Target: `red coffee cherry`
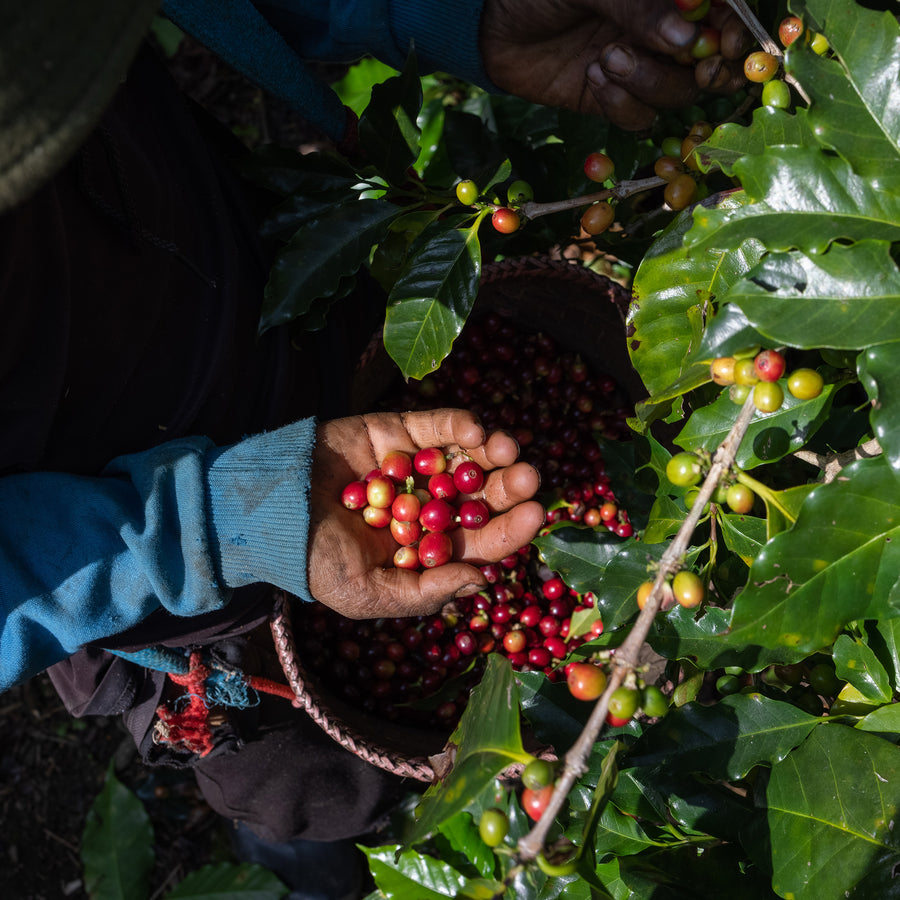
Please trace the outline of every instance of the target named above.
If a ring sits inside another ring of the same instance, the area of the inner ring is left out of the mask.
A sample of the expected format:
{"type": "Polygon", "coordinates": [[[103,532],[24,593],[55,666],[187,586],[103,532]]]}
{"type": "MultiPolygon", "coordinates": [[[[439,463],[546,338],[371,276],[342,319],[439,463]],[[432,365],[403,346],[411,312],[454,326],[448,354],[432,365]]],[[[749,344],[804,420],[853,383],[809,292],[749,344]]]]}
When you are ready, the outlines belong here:
{"type": "Polygon", "coordinates": [[[553,794],[553,785],[549,785],[536,791],[525,787],[522,793],[521,802],[523,808],[527,815],[534,821],[539,820],[546,809],[553,794]]]}
{"type": "Polygon", "coordinates": [[[429,476],[435,474],[445,471],[446,467],[446,457],[442,449],[438,448],[422,448],[414,455],[413,462],[415,470],[421,474],[429,476]]]}
{"type": "Polygon", "coordinates": [[[371,479],[368,483],[366,491],[368,504],[373,507],[382,508],[389,508],[392,504],[396,495],[396,489],[392,480],[385,475],[380,475],[371,479]]]}
{"type": "Polygon", "coordinates": [[[484,472],[481,466],[474,461],[468,460],[459,465],[453,473],[453,479],[454,485],[459,493],[474,493],[480,490],[484,483],[484,472]]]}
{"type": "Polygon", "coordinates": [[[754,360],[754,369],[760,381],[767,382],[774,382],[779,380],[784,373],[786,365],[784,356],[776,350],[765,350],[757,354],[754,360]]]}
{"type": "Polygon", "coordinates": [[[588,155],[584,163],[584,171],[589,180],[596,182],[602,182],[610,178],[614,170],[614,164],[611,158],[604,153],[595,152],[588,155]]]}
{"type": "Polygon", "coordinates": [[[459,508],[459,514],[460,524],[464,529],[475,530],[482,528],[487,524],[490,518],[490,512],[484,501],[476,499],[471,499],[461,504],[459,508]]]}
{"type": "Polygon", "coordinates": [[[787,16],[780,22],[778,30],[779,38],[783,46],[787,47],[794,43],[803,33],[804,29],[802,22],[798,16],[787,16]]]}
{"type": "Polygon", "coordinates": [[[413,474],[413,466],[411,457],[407,453],[398,450],[396,451],[389,451],[385,456],[381,465],[381,472],[396,482],[402,482],[413,474]]]}
{"type": "Polygon", "coordinates": [[[352,481],[343,489],[341,497],[342,503],[345,507],[352,510],[356,510],[364,508],[367,504],[366,485],[363,481],[352,481]]]}
{"type": "Polygon", "coordinates": [[[452,543],[449,537],[442,532],[429,532],[423,536],[419,543],[418,554],[420,564],[428,569],[446,564],[452,558],[452,543]]]}
{"type": "Polygon", "coordinates": [[[515,232],[520,226],[521,222],[518,214],[513,210],[506,207],[501,207],[495,211],[492,215],[491,221],[494,228],[499,232],[505,234],[509,234],[515,232]]]}
{"type": "Polygon", "coordinates": [[[606,687],[607,677],[602,669],[590,663],[575,663],[566,667],[566,678],[568,687],[571,694],[579,700],[592,701],[601,696],[606,687]]]}

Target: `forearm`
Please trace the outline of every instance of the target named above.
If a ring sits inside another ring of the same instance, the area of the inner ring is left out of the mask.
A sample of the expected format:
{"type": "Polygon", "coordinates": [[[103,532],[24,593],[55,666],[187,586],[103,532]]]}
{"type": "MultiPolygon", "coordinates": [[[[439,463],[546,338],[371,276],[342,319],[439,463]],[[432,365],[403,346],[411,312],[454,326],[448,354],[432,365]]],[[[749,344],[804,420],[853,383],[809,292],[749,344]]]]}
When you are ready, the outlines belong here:
{"type": "Polygon", "coordinates": [[[314,423],[310,419],[222,450],[202,438],[173,441],[152,450],[114,460],[98,479],[52,473],[12,475],[0,481],[0,691],[63,659],[86,642],[97,642],[134,626],[159,607],[186,618],[225,607],[234,587],[262,581],[273,583],[307,598],[306,547],[308,524],[307,501],[314,423]]]}

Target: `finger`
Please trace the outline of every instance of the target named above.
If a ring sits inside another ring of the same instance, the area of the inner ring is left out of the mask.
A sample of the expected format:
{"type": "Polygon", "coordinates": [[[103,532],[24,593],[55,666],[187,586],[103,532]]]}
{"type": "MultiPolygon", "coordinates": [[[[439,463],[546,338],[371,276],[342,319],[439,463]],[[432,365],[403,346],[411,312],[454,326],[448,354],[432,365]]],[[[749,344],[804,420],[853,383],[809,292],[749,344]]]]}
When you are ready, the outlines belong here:
{"type": "Polygon", "coordinates": [[[511,465],[519,456],[519,446],[515,439],[506,432],[498,431],[490,434],[482,444],[466,448],[466,453],[485,470],[511,465]]]}
{"type": "Polygon", "coordinates": [[[430,411],[402,413],[400,417],[409,436],[417,447],[448,447],[456,445],[464,449],[477,447],[485,441],[484,429],[476,415],[470,411],[457,409],[439,409],[430,411]]]}
{"type": "Polygon", "coordinates": [[[628,4],[620,3],[605,4],[603,10],[598,10],[598,15],[613,19],[630,38],[629,43],[642,46],[650,50],[667,55],[673,55],[690,46],[696,38],[699,30],[697,23],[686,20],[674,6],[670,0],[645,0],[639,4],[628,4]]]}
{"type": "Polygon", "coordinates": [[[485,527],[478,530],[455,529],[451,534],[454,545],[455,557],[479,566],[487,563],[500,561],[531,542],[545,521],[545,512],[543,506],[536,501],[525,501],[498,516],[492,517],[485,527]]]}
{"type": "Polygon", "coordinates": [[[605,48],[598,61],[604,73],[610,81],[627,90],[634,99],[651,108],[680,108],[691,103],[696,95],[697,88],[692,67],[681,65],[664,58],[652,57],[638,52],[626,45],[615,43],[605,48]]]}
{"type": "Polygon", "coordinates": [[[753,46],[755,40],[740,18],[729,9],[724,7],[719,7],[710,16],[710,23],[721,31],[720,49],[723,56],[730,60],[743,59],[753,46]]]}
{"type": "Polygon", "coordinates": [[[486,579],[477,567],[461,562],[451,562],[446,565],[424,570],[420,572],[395,568],[381,569],[372,572],[369,599],[364,617],[407,617],[434,613],[455,597],[475,593],[486,586],[486,579]]]}
{"type": "Polygon", "coordinates": [[[599,63],[595,62],[588,66],[586,73],[587,86],[590,94],[582,108],[583,112],[602,116],[622,129],[630,131],[639,131],[650,127],[656,117],[656,110],[638,100],[628,91],[609,78],[599,63]]]}
{"type": "Polygon", "coordinates": [[[714,93],[729,94],[736,92],[747,84],[743,69],[743,60],[729,60],[719,55],[705,59],[698,64],[695,70],[695,76],[698,87],[702,90],[714,93]]]}
{"type": "Polygon", "coordinates": [[[533,497],[540,487],[540,476],[536,468],[525,462],[518,462],[510,466],[490,472],[486,479],[481,493],[492,512],[501,512],[533,497]]]}

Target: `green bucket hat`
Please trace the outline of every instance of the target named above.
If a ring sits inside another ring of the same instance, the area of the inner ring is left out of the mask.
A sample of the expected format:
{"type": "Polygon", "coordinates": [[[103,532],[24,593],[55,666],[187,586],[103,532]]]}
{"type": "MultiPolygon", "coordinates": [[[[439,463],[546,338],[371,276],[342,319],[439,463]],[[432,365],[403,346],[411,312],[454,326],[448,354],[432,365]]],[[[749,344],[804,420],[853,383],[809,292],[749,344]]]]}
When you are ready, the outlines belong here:
{"type": "Polygon", "coordinates": [[[61,168],[94,127],[120,84],[161,2],[157,0],[0,0],[0,213],[25,200],[61,168]]]}

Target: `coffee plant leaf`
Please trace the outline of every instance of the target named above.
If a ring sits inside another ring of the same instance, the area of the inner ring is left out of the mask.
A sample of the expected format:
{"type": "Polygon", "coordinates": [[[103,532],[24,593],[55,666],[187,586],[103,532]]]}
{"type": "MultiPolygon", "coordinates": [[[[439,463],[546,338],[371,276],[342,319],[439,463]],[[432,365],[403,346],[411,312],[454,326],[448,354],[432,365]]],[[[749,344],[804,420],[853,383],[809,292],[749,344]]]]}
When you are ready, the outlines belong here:
{"type": "Polygon", "coordinates": [[[438,828],[438,832],[433,839],[438,850],[440,858],[449,863],[465,874],[486,878],[494,878],[496,863],[496,857],[492,849],[486,845],[480,836],[477,822],[470,812],[462,812],[443,822],[438,828]]]}
{"type": "Polygon", "coordinates": [[[399,185],[404,182],[407,171],[418,158],[420,132],[417,121],[423,98],[421,82],[418,74],[415,54],[409,53],[403,70],[396,76],[373,86],[369,103],[359,120],[359,143],[365,150],[366,159],[390,184],[399,185]]]}
{"type": "Polygon", "coordinates": [[[345,75],[340,79],[332,84],[332,88],[338,95],[342,103],[353,111],[357,116],[361,115],[369,104],[374,86],[400,74],[397,70],[371,57],[365,57],[349,67],[345,75]]]}
{"type": "Polygon", "coordinates": [[[862,639],[842,633],[835,641],[832,652],[837,677],[853,685],[865,699],[875,703],[884,704],[891,702],[893,692],[887,672],[874,653],[862,639]]]}
{"type": "Polygon", "coordinates": [[[207,865],[190,873],[170,892],[165,895],[166,900],[235,900],[279,900],[285,896],[286,887],[274,873],[260,865],[225,863],[207,865]]]}
{"type": "Polygon", "coordinates": [[[488,900],[502,889],[502,884],[491,879],[470,879],[442,860],[410,850],[403,850],[394,844],[378,847],[361,847],[368,860],[370,871],[381,896],[387,900],[446,900],[457,897],[471,898],[475,900],[488,900]]]}
{"type": "Polygon", "coordinates": [[[737,554],[749,567],[766,542],[767,538],[767,527],[765,519],[752,516],[729,513],[720,513],[717,518],[726,547],[732,552],[737,554]]]}
{"type": "Polygon", "coordinates": [[[754,644],[771,648],[790,648],[808,654],[831,645],[847,623],[855,620],[889,618],[900,615],[900,546],[900,523],[896,511],[900,501],[900,486],[884,458],[860,461],[843,470],[842,479],[817,487],[806,497],[794,527],[772,538],[758,555],[751,569],[748,585],[735,599],[729,633],[729,644],[754,644]]]}
{"type": "Polygon", "coordinates": [[[694,251],[735,247],[752,238],[761,239],[769,251],[798,249],[808,253],[822,252],[835,241],[900,240],[900,197],[883,191],[875,181],[856,174],[844,159],[817,149],[790,147],[770,147],[765,154],[743,157],[734,163],[734,169],[750,202],[731,209],[709,209],[701,203],[694,210],[694,226],[685,236],[686,249],[694,251]]]}
{"type": "Polygon", "coordinates": [[[773,348],[777,346],[775,342],[770,341],[753,328],[742,309],[736,303],[723,303],[707,323],[698,354],[703,360],[711,362],[715,358],[734,355],[750,348],[760,347],[773,348]]]}
{"type": "Polygon", "coordinates": [[[714,779],[735,780],[744,778],[755,765],[773,764],[785,758],[821,721],[788,703],[766,697],[759,693],[738,693],[726,697],[711,707],[694,702],[670,711],[667,716],[648,729],[628,751],[626,764],[641,766],[665,765],[667,773],[673,773],[707,772],[714,779]]]}
{"type": "Polygon", "coordinates": [[[110,763],[103,789],[94,801],[88,813],[81,844],[81,858],[84,869],[85,889],[93,900],[147,900],[154,860],[153,845],[153,831],[148,814],[138,797],[119,780],[110,763]]]}
{"type": "Polygon", "coordinates": [[[713,163],[729,175],[734,175],[733,168],[735,162],[746,156],[763,154],[769,146],[789,146],[814,147],[818,145],[807,121],[805,109],[801,108],[792,114],[784,110],[766,106],[759,106],[753,112],[750,126],[744,126],[734,123],[727,123],[719,126],[702,146],[703,156],[708,163],[713,163]]]}
{"type": "Polygon", "coordinates": [[[608,533],[600,533],[590,529],[566,526],[535,538],[533,543],[550,569],[559,573],[567,585],[581,593],[592,590],[608,564],[619,554],[623,546],[623,539],[608,533]]]}
{"type": "MultiPolygon", "coordinates": [[[[713,299],[724,295],[729,287],[757,263],[763,251],[762,245],[751,236],[742,244],[736,242],[733,249],[712,249],[696,250],[686,245],[684,239],[693,222],[688,210],[679,214],[650,248],[635,275],[632,304],[628,314],[629,336],[628,346],[631,360],[652,398],[668,389],[700,358],[697,353],[699,346],[693,342],[694,332],[688,313],[692,307],[703,313],[713,299]]],[[[740,208],[745,196],[738,193],[728,195],[717,202],[725,215],[740,208]]]]}
{"type": "Polygon", "coordinates": [[[311,307],[314,301],[337,291],[342,278],[354,274],[368,258],[373,245],[384,237],[392,220],[402,211],[393,204],[381,200],[363,199],[333,207],[300,228],[277,256],[266,284],[259,328],[260,333],[303,316],[311,307]]]}
{"type": "Polygon", "coordinates": [[[668,813],[680,829],[698,835],[708,835],[718,839],[737,843],[740,839],[740,832],[752,818],[759,815],[758,811],[744,798],[718,784],[705,782],[702,778],[679,774],[673,775],[666,774],[655,777],[658,786],[665,789],[668,813]]]}
{"type": "Polygon", "coordinates": [[[838,900],[876,869],[900,864],[900,834],[894,824],[900,801],[900,757],[895,746],[883,738],[838,724],[815,728],[808,738],[791,754],[773,766],[766,793],[773,871],[773,887],[781,897],[793,896],[800,900],[838,900]]]}
{"type": "Polygon", "coordinates": [[[795,42],[786,55],[785,69],[799,79],[810,95],[809,120],[818,140],[843,156],[859,174],[873,179],[885,190],[896,192],[900,189],[900,26],[892,12],[869,10],[849,0],[808,0],[804,13],[812,27],[829,38],[834,55],[826,59],[814,53],[803,40],[795,42]]]}
{"type": "Polygon", "coordinates": [[[739,306],[752,326],[774,343],[800,348],[856,349],[900,340],[900,273],[891,255],[891,245],[886,241],[864,240],[848,246],[834,244],[828,251],[810,256],[799,252],[770,254],[728,291],[728,302],[739,306]],[[871,328],[877,320],[878,330],[871,328]]]}
{"type": "Polygon", "coordinates": [[[499,654],[490,654],[482,680],[472,692],[459,723],[448,742],[456,748],[454,765],[444,780],[433,783],[424,794],[417,819],[406,839],[407,846],[421,842],[441,824],[466,808],[472,799],[491,789],[494,779],[511,764],[530,762],[531,756],[522,745],[518,707],[518,693],[512,668],[507,659],[499,654]]]}
{"type": "Polygon", "coordinates": [[[658,497],[652,508],[648,523],[642,534],[642,541],[648,544],[658,543],[663,541],[677,533],[687,515],[687,510],[669,496],[658,497]]]}
{"type": "Polygon", "coordinates": [[[891,685],[895,693],[900,693],[900,618],[881,619],[877,622],[867,623],[866,633],[869,645],[888,673],[891,685]]]}
{"type": "Polygon", "coordinates": [[[875,435],[884,454],[895,473],[900,474],[900,394],[897,389],[896,374],[900,365],[900,341],[888,344],[880,344],[866,349],[859,357],[858,369],[861,382],[865,386],[871,402],[870,419],[875,435]]]}
{"type": "Polygon", "coordinates": [[[747,671],[757,671],[771,664],[796,662],[808,654],[784,647],[771,649],[739,640],[732,640],[728,632],[732,612],[723,608],[710,606],[697,617],[696,611],[677,606],[665,614],[656,618],[647,639],[653,650],[669,660],[689,660],[705,671],[726,666],[737,666],[747,671]]]}
{"type": "Polygon", "coordinates": [[[900,738],[900,703],[890,703],[877,708],[860,718],[854,727],[860,730],[896,736],[894,739],[900,738]]]}
{"type": "MultiPolygon", "coordinates": [[[[827,419],[835,389],[833,385],[826,385],[819,397],[811,400],[797,400],[784,388],[785,399],[780,409],[772,413],[756,413],[738,450],[735,461],[740,468],[749,469],[777,461],[805,445],[827,419]]],[[[689,451],[704,449],[713,452],[725,438],[734,424],[741,408],[730,399],[726,388],[714,402],[695,410],[675,439],[677,445],[689,451]]]]}
{"type": "MultiPolygon", "coordinates": [[[[389,296],[384,329],[384,348],[398,365],[404,377],[420,379],[437,368],[450,351],[466,321],[476,298],[481,270],[481,251],[477,227],[458,228],[447,225],[436,232],[427,231],[431,238],[416,245],[411,251],[411,257],[389,296]]],[[[436,223],[436,228],[446,223],[436,223]]]]}
{"type": "Polygon", "coordinates": [[[331,197],[341,193],[349,195],[359,181],[359,175],[344,157],[334,152],[317,152],[302,154],[294,150],[273,144],[267,144],[255,150],[246,158],[236,163],[241,174],[258,186],[275,194],[331,197]]]}

